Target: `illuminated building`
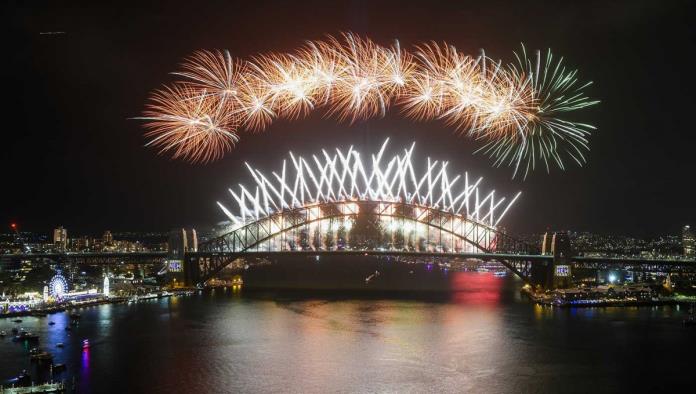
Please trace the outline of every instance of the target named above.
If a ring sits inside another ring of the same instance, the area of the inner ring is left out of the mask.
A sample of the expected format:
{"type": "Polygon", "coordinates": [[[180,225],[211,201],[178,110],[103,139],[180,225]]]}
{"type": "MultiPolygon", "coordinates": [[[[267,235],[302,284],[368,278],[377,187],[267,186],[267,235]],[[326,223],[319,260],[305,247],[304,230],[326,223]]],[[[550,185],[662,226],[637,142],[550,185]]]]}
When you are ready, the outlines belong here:
{"type": "Polygon", "coordinates": [[[62,227],[62,226],[55,229],[54,228],[53,243],[54,245],[58,250],[65,251],[67,246],[67,230],[62,227]]]}
{"type": "Polygon", "coordinates": [[[109,246],[113,244],[113,236],[111,232],[112,231],[106,230],[103,235],[102,238],[102,242],[104,247],[109,246]]]}
{"type": "Polygon", "coordinates": [[[688,258],[692,258],[696,257],[696,238],[693,230],[689,227],[691,226],[687,225],[683,227],[682,238],[682,244],[684,252],[684,256],[688,258]]]}

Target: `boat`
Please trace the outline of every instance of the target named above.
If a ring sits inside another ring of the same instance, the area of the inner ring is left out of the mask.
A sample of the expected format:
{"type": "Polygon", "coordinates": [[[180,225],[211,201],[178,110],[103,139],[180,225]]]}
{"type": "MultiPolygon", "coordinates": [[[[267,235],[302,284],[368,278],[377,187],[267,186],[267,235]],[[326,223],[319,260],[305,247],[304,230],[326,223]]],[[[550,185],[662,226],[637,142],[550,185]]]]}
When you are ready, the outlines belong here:
{"type": "Polygon", "coordinates": [[[71,327],[70,326],[66,326],[65,329],[65,331],[71,331],[71,327]]]}
{"type": "Polygon", "coordinates": [[[55,325],[55,322],[51,321],[48,323],[50,326],[55,325]]]}
{"type": "Polygon", "coordinates": [[[56,344],[56,347],[59,348],[63,348],[64,346],[65,345],[61,342],[60,342],[56,344]]]}
{"type": "Polygon", "coordinates": [[[63,363],[57,363],[59,364],[54,364],[53,363],[52,368],[54,372],[58,372],[65,371],[66,369],[66,365],[63,363]]]}
{"type": "Polygon", "coordinates": [[[373,274],[369,275],[365,280],[366,285],[367,284],[373,279],[379,276],[380,274],[380,272],[376,270],[373,274]]]}
{"type": "Polygon", "coordinates": [[[23,370],[13,381],[17,384],[15,385],[22,387],[31,385],[31,377],[26,370],[23,370]]]}
{"type": "Polygon", "coordinates": [[[69,316],[72,320],[76,320],[81,318],[81,315],[78,313],[71,313],[69,316]]]}
{"type": "Polygon", "coordinates": [[[156,293],[147,293],[147,294],[139,298],[142,300],[155,299],[159,297],[160,296],[156,293]]]}
{"type": "Polygon", "coordinates": [[[4,338],[6,336],[6,332],[3,330],[4,331],[0,331],[0,338],[4,338]]]}
{"type": "Polygon", "coordinates": [[[15,323],[21,323],[24,321],[21,319],[16,319],[12,321],[15,323]]]}

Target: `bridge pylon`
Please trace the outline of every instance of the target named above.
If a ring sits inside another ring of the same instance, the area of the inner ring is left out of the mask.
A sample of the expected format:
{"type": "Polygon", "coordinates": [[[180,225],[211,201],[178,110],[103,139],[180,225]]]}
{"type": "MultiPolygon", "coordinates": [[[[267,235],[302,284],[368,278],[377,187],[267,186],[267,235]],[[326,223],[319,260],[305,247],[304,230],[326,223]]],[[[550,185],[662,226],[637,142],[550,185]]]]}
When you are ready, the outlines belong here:
{"type": "Polygon", "coordinates": [[[168,258],[170,262],[175,262],[176,270],[169,270],[169,273],[173,275],[177,280],[183,279],[185,286],[196,286],[200,277],[198,262],[196,258],[189,253],[198,251],[198,242],[195,228],[188,230],[180,228],[170,231],[168,243],[168,258]]]}
{"type": "Polygon", "coordinates": [[[540,285],[546,289],[554,289],[560,287],[569,287],[572,283],[572,276],[571,265],[572,251],[569,237],[566,232],[554,232],[553,234],[545,233],[542,240],[542,255],[550,255],[554,258],[548,262],[540,262],[537,266],[532,268],[532,279],[534,283],[540,285]]]}

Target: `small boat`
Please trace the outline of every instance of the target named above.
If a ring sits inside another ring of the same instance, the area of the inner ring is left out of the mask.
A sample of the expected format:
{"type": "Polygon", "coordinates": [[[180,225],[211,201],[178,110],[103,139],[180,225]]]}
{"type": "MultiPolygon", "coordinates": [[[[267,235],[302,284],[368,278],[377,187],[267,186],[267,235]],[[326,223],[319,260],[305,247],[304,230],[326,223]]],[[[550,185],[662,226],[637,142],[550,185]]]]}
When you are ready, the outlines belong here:
{"type": "Polygon", "coordinates": [[[65,331],[71,331],[71,327],[70,326],[66,326],[65,329],[65,331]]]}
{"type": "Polygon", "coordinates": [[[60,372],[66,370],[66,365],[63,363],[59,363],[57,364],[53,364],[52,367],[53,371],[56,372],[60,372]]]}
{"type": "Polygon", "coordinates": [[[26,370],[23,370],[14,380],[18,386],[27,386],[31,385],[31,377],[26,370]]]}
{"type": "Polygon", "coordinates": [[[64,346],[65,345],[61,342],[60,342],[56,344],[56,347],[59,348],[63,348],[64,346]]]}
{"type": "Polygon", "coordinates": [[[71,313],[69,316],[71,319],[76,320],[81,318],[81,315],[78,313],[71,313]]]}
{"type": "Polygon", "coordinates": [[[6,336],[6,332],[3,330],[4,331],[0,331],[0,338],[4,338],[6,336]]]}
{"type": "Polygon", "coordinates": [[[51,321],[47,324],[49,324],[51,326],[55,325],[55,322],[51,321]]]}
{"type": "Polygon", "coordinates": [[[41,351],[41,349],[34,347],[35,348],[31,348],[29,352],[31,354],[29,355],[34,355],[40,353],[41,351]]]}
{"type": "Polygon", "coordinates": [[[24,321],[21,319],[16,319],[12,321],[15,323],[21,323],[24,321]]]}

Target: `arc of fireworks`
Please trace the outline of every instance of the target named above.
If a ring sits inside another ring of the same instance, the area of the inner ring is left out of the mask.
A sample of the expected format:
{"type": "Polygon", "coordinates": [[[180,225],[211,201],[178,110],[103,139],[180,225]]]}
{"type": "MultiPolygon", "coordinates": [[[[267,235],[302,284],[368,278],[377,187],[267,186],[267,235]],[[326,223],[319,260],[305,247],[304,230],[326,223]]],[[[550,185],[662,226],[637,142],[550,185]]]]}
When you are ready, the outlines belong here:
{"type": "Polygon", "coordinates": [[[492,158],[494,166],[510,166],[514,168],[513,176],[532,172],[540,161],[548,172],[553,165],[564,170],[567,160],[583,166],[593,126],[562,118],[568,114],[596,104],[600,101],[588,99],[584,92],[591,83],[580,84],[576,71],[565,68],[562,57],[557,62],[549,50],[544,56],[538,50],[534,57],[529,57],[525,48],[515,53],[516,63],[505,65],[486,56],[483,52],[477,58],[463,54],[450,44],[433,42],[417,46],[413,52],[403,50],[397,41],[387,48],[367,39],[345,32],[340,38],[329,36],[326,40],[310,41],[294,53],[258,55],[247,61],[235,59],[226,51],[198,51],[185,61],[176,75],[184,79],[171,86],[154,92],[145,114],[140,119],[146,120],[148,144],[173,157],[195,162],[205,162],[222,158],[239,139],[239,131],[262,131],[278,118],[297,119],[323,107],[325,115],[352,122],[383,116],[395,104],[409,118],[423,121],[440,119],[463,134],[483,143],[479,150],[492,158]]]}

